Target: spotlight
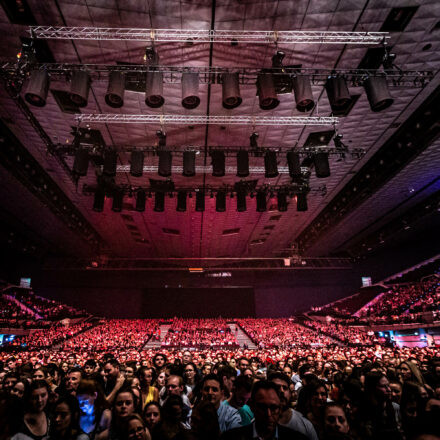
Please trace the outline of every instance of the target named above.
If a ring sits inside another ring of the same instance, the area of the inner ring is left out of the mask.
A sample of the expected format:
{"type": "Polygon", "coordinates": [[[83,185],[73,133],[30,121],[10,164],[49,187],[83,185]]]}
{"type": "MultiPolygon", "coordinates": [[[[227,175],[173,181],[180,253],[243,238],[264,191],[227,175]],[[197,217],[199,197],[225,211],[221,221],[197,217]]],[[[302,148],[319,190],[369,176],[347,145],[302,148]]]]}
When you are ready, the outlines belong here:
{"type": "Polygon", "coordinates": [[[267,151],[265,154],[264,160],[265,166],[265,177],[268,178],[273,178],[278,176],[279,174],[277,166],[277,161],[276,152],[274,151],[267,151]]]}
{"type": "Polygon", "coordinates": [[[239,150],[237,154],[237,176],[240,177],[245,177],[249,176],[249,156],[248,151],[244,150],[239,150]]]}
{"type": "Polygon", "coordinates": [[[167,177],[171,176],[172,170],[171,171],[172,165],[172,155],[171,151],[162,150],[157,154],[159,155],[158,174],[163,177],[167,177]]]}
{"type": "Polygon", "coordinates": [[[157,212],[162,212],[164,211],[165,199],[165,193],[162,191],[157,191],[155,194],[155,198],[154,211],[157,212]]]}
{"type": "Polygon", "coordinates": [[[158,147],[162,148],[166,146],[166,132],[165,134],[162,130],[158,130],[157,129],[156,134],[158,138],[158,147]]]}
{"type": "Polygon", "coordinates": [[[246,192],[244,189],[240,189],[242,190],[237,191],[237,211],[240,212],[245,212],[246,210],[246,192]]]}
{"type": "Polygon", "coordinates": [[[163,95],[163,73],[158,71],[148,71],[146,77],[146,90],[145,101],[146,105],[152,108],[158,108],[162,106],[165,101],[163,95]]]}
{"type": "Polygon", "coordinates": [[[259,105],[262,110],[271,110],[275,108],[279,105],[279,101],[277,97],[273,78],[272,74],[268,73],[259,73],[257,79],[257,90],[259,97],[259,105]]]}
{"type": "Polygon", "coordinates": [[[139,189],[136,194],[136,199],[135,210],[139,212],[141,212],[145,211],[146,197],[146,193],[144,190],[140,189],[139,189]]]}
{"type": "Polygon", "coordinates": [[[339,76],[335,77],[329,77],[325,85],[326,90],[327,94],[332,110],[340,110],[347,106],[351,100],[351,98],[346,82],[345,78],[339,76]]]}
{"type": "Polygon", "coordinates": [[[373,77],[368,77],[364,83],[364,87],[366,91],[371,110],[374,112],[379,112],[391,106],[394,100],[391,96],[389,92],[386,77],[382,76],[377,76],[373,77]]]}
{"type": "Polygon", "coordinates": [[[199,91],[199,74],[195,72],[184,72],[182,75],[182,81],[181,79],[182,87],[182,106],[187,109],[192,109],[196,108],[200,104],[199,91]]]}
{"type": "Polygon", "coordinates": [[[277,51],[275,55],[272,58],[272,65],[274,74],[273,77],[276,92],[280,94],[290,93],[292,90],[292,83],[290,75],[285,73],[285,70],[283,64],[283,60],[285,56],[285,53],[281,51],[277,51]]]}
{"type": "Polygon", "coordinates": [[[251,148],[255,149],[259,149],[257,141],[259,136],[259,134],[257,132],[253,132],[251,136],[250,137],[250,144],[251,148]]]}
{"type": "Polygon", "coordinates": [[[296,107],[298,111],[303,112],[307,112],[311,110],[315,106],[312,90],[311,84],[309,76],[303,75],[305,76],[295,76],[292,80],[294,93],[295,97],[296,107]]]}
{"type": "Polygon", "coordinates": [[[226,210],[226,191],[218,191],[216,194],[216,211],[219,212],[225,212],[226,210]]]}
{"type": "Polygon", "coordinates": [[[113,108],[118,108],[122,107],[124,102],[125,80],[125,73],[117,71],[112,71],[109,75],[109,80],[107,92],[105,96],[105,100],[106,104],[113,108]]]}
{"type": "Polygon", "coordinates": [[[104,154],[103,173],[108,176],[114,177],[116,175],[117,163],[117,154],[115,150],[111,149],[104,151],[104,154]]]}
{"type": "Polygon", "coordinates": [[[131,154],[130,170],[130,174],[135,177],[141,177],[143,173],[144,155],[143,151],[137,150],[133,150],[131,154]]]}
{"type": "Polygon", "coordinates": [[[79,107],[83,107],[87,106],[88,100],[88,96],[90,88],[90,77],[87,71],[81,70],[77,70],[72,73],[70,92],[70,99],[75,105],[79,107]]]}
{"type": "Polygon", "coordinates": [[[102,212],[104,207],[105,195],[105,191],[103,187],[99,186],[98,186],[95,192],[94,197],[93,210],[96,212],[102,212]]]}
{"type": "Polygon", "coordinates": [[[225,154],[223,151],[217,150],[213,150],[211,153],[213,171],[212,174],[215,177],[223,177],[225,174],[225,154]]]}
{"type": "Polygon", "coordinates": [[[49,73],[45,70],[33,70],[30,75],[25,94],[25,100],[30,104],[38,107],[42,107],[46,105],[47,96],[49,88],[49,73]]]}
{"type": "Polygon", "coordinates": [[[151,66],[155,66],[159,64],[159,56],[154,47],[155,46],[147,46],[145,50],[145,54],[144,59],[147,63],[147,64],[151,66]]]}
{"type": "Polygon", "coordinates": [[[117,212],[121,212],[122,210],[124,191],[120,188],[115,188],[113,194],[112,211],[117,212]]]}
{"type": "Polygon", "coordinates": [[[242,103],[242,99],[240,95],[239,80],[239,76],[238,72],[236,73],[224,73],[222,76],[222,99],[223,107],[227,109],[233,109],[237,107],[242,103]]]}
{"type": "Polygon", "coordinates": [[[182,175],[186,177],[190,177],[195,176],[195,160],[196,156],[195,151],[184,151],[183,156],[183,171],[182,175]]]}
{"type": "Polygon", "coordinates": [[[300,193],[298,194],[297,195],[297,211],[300,212],[304,212],[308,210],[307,199],[307,195],[304,193],[300,193]]]}
{"type": "Polygon", "coordinates": [[[178,192],[177,201],[177,205],[176,210],[179,212],[185,212],[187,208],[187,192],[185,191],[180,191],[178,192]]]}
{"type": "Polygon", "coordinates": [[[289,151],[287,154],[287,162],[289,170],[289,174],[292,179],[301,177],[302,176],[300,163],[300,154],[293,151],[289,151]]]}
{"type": "Polygon", "coordinates": [[[203,212],[205,209],[205,195],[203,191],[199,191],[197,192],[196,193],[196,205],[195,210],[198,212],[203,212]]]}
{"type": "Polygon", "coordinates": [[[323,152],[319,152],[313,155],[313,161],[314,159],[316,177],[321,178],[325,178],[330,176],[330,170],[329,161],[328,157],[329,157],[328,153],[323,152]]]}
{"type": "Polygon", "coordinates": [[[263,191],[258,191],[256,197],[257,205],[257,209],[256,207],[257,212],[265,212],[266,210],[266,193],[263,191]]]}
{"type": "Polygon", "coordinates": [[[277,193],[277,197],[278,211],[281,212],[286,212],[287,210],[287,195],[285,191],[280,191],[277,193]]]}
{"type": "Polygon", "coordinates": [[[74,173],[79,176],[86,176],[88,171],[89,157],[88,150],[81,147],[77,149],[75,153],[75,157],[73,167],[73,173],[74,173]]]}

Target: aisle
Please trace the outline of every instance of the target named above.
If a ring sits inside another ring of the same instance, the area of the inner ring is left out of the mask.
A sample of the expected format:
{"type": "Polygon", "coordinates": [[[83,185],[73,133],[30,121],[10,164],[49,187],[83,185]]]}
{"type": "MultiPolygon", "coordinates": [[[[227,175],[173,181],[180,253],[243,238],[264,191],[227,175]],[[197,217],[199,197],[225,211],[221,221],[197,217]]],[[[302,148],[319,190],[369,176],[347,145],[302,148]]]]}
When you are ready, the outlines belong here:
{"type": "Polygon", "coordinates": [[[169,328],[171,327],[171,324],[164,324],[160,325],[160,339],[159,341],[150,339],[145,345],[143,349],[147,350],[148,349],[157,349],[161,348],[162,341],[164,340],[169,328]]]}
{"type": "Polygon", "coordinates": [[[228,324],[228,325],[232,332],[235,336],[241,348],[245,344],[250,349],[257,349],[257,345],[252,342],[252,341],[237,323],[232,323],[234,324],[228,324]]]}

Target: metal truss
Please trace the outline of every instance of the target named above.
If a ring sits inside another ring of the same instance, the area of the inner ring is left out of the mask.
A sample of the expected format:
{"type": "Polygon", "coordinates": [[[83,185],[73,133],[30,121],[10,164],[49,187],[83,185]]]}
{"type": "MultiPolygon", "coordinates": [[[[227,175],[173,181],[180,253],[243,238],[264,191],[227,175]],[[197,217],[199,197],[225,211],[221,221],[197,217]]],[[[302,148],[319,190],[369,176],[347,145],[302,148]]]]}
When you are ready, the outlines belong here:
{"type": "Polygon", "coordinates": [[[256,31],[210,30],[184,29],[157,29],[123,28],[73,27],[31,26],[29,30],[30,36],[39,39],[57,39],[106,40],[127,40],[151,42],[212,43],[210,42],[231,44],[241,43],[264,44],[270,43],[287,44],[303,43],[308,44],[345,44],[378,45],[390,38],[389,33],[385,32],[346,32],[324,31],[256,31]]]}
{"type": "Polygon", "coordinates": [[[322,126],[324,125],[333,126],[339,122],[339,118],[335,117],[309,117],[305,116],[293,117],[271,117],[249,116],[202,116],[180,115],[156,115],[140,114],[136,115],[126,114],[75,114],[75,120],[79,123],[125,123],[129,124],[133,123],[154,124],[199,125],[203,125],[207,124],[214,125],[241,125],[264,126],[300,126],[305,125],[322,126]]]}

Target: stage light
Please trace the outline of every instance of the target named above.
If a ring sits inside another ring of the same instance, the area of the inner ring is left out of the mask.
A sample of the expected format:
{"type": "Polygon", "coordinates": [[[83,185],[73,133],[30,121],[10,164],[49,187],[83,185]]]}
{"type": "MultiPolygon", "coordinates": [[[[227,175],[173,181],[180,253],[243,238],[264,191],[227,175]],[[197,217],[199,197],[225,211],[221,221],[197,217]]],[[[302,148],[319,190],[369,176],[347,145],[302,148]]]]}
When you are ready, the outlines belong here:
{"type": "Polygon", "coordinates": [[[184,151],[183,154],[183,170],[182,175],[186,177],[190,177],[195,176],[196,172],[195,171],[195,163],[196,155],[195,151],[184,151]]]}
{"type": "Polygon", "coordinates": [[[185,212],[187,208],[187,192],[185,191],[179,191],[178,194],[177,198],[177,202],[176,211],[181,212],[185,212]]]}
{"type": "Polygon", "coordinates": [[[263,191],[258,191],[256,196],[257,208],[256,207],[257,212],[265,212],[266,210],[266,193],[263,191]]]}
{"type": "Polygon", "coordinates": [[[367,78],[364,83],[364,87],[366,91],[371,110],[375,112],[379,112],[391,106],[394,100],[391,96],[389,91],[387,82],[386,77],[382,76],[376,76],[367,78]]]}
{"type": "Polygon", "coordinates": [[[311,84],[309,76],[305,75],[301,76],[296,76],[292,79],[293,89],[295,97],[296,107],[298,111],[303,112],[307,112],[313,109],[315,104],[313,96],[311,84]]]}
{"type": "Polygon", "coordinates": [[[94,197],[93,210],[96,212],[102,212],[104,207],[105,195],[105,189],[100,186],[98,186],[95,192],[94,197]]]}
{"type": "Polygon", "coordinates": [[[200,103],[199,92],[199,74],[195,72],[183,72],[181,81],[182,87],[182,106],[187,109],[193,109],[197,107],[200,103]]]}
{"type": "Polygon", "coordinates": [[[287,161],[289,172],[289,174],[292,179],[301,177],[302,176],[300,163],[300,154],[293,151],[289,151],[287,154],[287,161]]]}
{"type": "Polygon", "coordinates": [[[329,156],[328,153],[322,152],[317,152],[319,153],[315,153],[313,157],[315,168],[316,177],[321,178],[325,178],[330,176],[329,156]]]}
{"type": "Polygon", "coordinates": [[[297,193],[297,211],[300,212],[304,212],[308,210],[307,198],[307,194],[303,193],[299,193],[298,195],[297,193]]]}
{"type": "Polygon", "coordinates": [[[248,151],[244,150],[239,150],[237,154],[237,176],[240,177],[245,177],[249,176],[249,156],[248,151]]]}
{"type": "Polygon", "coordinates": [[[279,101],[277,97],[273,78],[272,74],[268,73],[259,73],[257,79],[257,88],[259,99],[259,105],[262,110],[271,110],[275,108],[279,105],[279,101]]]}
{"type": "Polygon", "coordinates": [[[250,137],[250,145],[252,149],[258,149],[258,140],[259,134],[257,132],[253,132],[250,137]]]}
{"type": "Polygon", "coordinates": [[[246,192],[244,189],[240,189],[242,190],[237,191],[237,199],[236,197],[237,203],[237,211],[240,212],[245,212],[247,208],[246,205],[246,192]]]}
{"type": "Polygon", "coordinates": [[[136,199],[135,210],[139,212],[141,212],[145,211],[146,199],[146,193],[144,190],[140,189],[136,192],[136,199]]]}
{"type": "Polygon", "coordinates": [[[133,150],[131,153],[130,170],[130,174],[135,177],[141,177],[143,173],[144,155],[143,151],[137,150],[133,150]]]}
{"type": "Polygon", "coordinates": [[[26,89],[25,96],[25,100],[30,104],[38,107],[42,107],[46,105],[46,103],[49,87],[49,73],[45,70],[33,70],[30,75],[26,89]]]}
{"type": "Polygon", "coordinates": [[[70,99],[75,105],[79,107],[83,107],[87,106],[90,87],[90,77],[87,71],[81,70],[77,70],[72,73],[70,92],[70,99]]]}
{"type": "Polygon", "coordinates": [[[285,70],[283,65],[283,61],[285,57],[285,53],[281,51],[277,51],[275,55],[273,55],[272,60],[272,65],[274,74],[273,79],[275,87],[276,92],[280,94],[290,93],[292,90],[292,83],[291,76],[285,73],[285,70]]]}
{"type": "Polygon", "coordinates": [[[265,169],[265,177],[268,178],[273,178],[278,176],[279,174],[277,166],[277,159],[276,152],[274,151],[266,151],[264,159],[265,169]]]}
{"type": "Polygon", "coordinates": [[[278,191],[277,196],[278,211],[283,212],[287,211],[287,195],[285,191],[278,191]]]}
{"type": "Polygon", "coordinates": [[[157,212],[162,212],[164,211],[165,199],[165,193],[162,191],[159,191],[155,192],[155,198],[154,211],[157,212]]]}
{"type": "Polygon", "coordinates": [[[162,148],[166,146],[166,133],[161,130],[157,130],[156,133],[157,138],[158,136],[158,147],[162,148]]]}
{"type": "Polygon", "coordinates": [[[79,147],[76,151],[75,154],[74,162],[73,167],[73,173],[79,176],[86,176],[88,171],[89,158],[89,154],[87,149],[79,147]]]}
{"type": "Polygon", "coordinates": [[[335,77],[329,77],[326,82],[325,87],[327,94],[332,110],[338,110],[342,109],[347,106],[350,101],[351,101],[351,97],[349,92],[345,78],[340,76],[335,77]]]}
{"type": "Polygon", "coordinates": [[[233,109],[237,107],[242,103],[242,99],[240,95],[239,80],[239,76],[238,72],[236,73],[224,73],[222,76],[222,103],[224,108],[229,109],[233,109]]]}
{"type": "Polygon", "coordinates": [[[225,174],[225,154],[223,151],[217,150],[212,150],[211,153],[213,171],[212,174],[215,177],[223,177],[225,174]]]}
{"type": "Polygon", "coordinates": [[[219,212],[225,212],[226,210],[226,191],[218,191],[216,194],[216,211],[219,212]]]}
{"type": "Polygon", "coordinates": [[[112,211],[116,212],[120,212],[122,211],[123,201],[124,191],[120,188],[115,188],[113,192],[112,211]]]}
{"type": "Polygon", "coordinates": [[[162,150],[158,152],[159,158],[158,170],[158,174],[163,177],[167,177],[171,176],[172,170],[172,155],[171,151],[162,150]]]}
{"type": "Polygon", "coordinates": [[[203,191],[199,191],[197,192],[196,193],[196,205],[195,210],[198,212],[203,212],[205,209],[205,194],[203,191]]]}
{"type": "Polygon", "coordinates": [[[116,151],[112,149],[109,149],[104,152],[103,174],[113,177],[116,176],[117,164],[117,155],[116,151]]]}
{"type": "Polygon", "coordinates": [[[163,73],[158,71],[148,71],[146,77],[146,90],[145,101],[146,105],[152,108],[158,108],[162,106],[165,101],[163,95],[163,73]]]}
{"type": "Polygon", "coordinates": [[[125,73],[118,71],[111,71],[109,75],[109,79],[107,91],[105,96],[105,100],[106,104],[113,108],[118,108],[122,107],[124,102],[125,80],[125,73]]]}

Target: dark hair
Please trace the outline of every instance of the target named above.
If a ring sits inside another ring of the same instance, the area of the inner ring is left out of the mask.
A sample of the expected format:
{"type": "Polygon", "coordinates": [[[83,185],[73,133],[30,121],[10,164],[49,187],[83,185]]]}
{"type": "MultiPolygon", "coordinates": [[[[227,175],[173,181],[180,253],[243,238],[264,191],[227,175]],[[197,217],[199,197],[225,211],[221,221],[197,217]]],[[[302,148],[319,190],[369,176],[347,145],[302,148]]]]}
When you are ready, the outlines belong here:
{"type": "MultiPolygon", "coordinates": [[[[52,417],[55,415],[56,409],[58,405],[65,403],[68,407],[71,414],[71,420],[70,425],[68,428],[68,434],[64,437],[68,439],[76,438],[81,431],[79,424],[80,410],[79,404],[77,399],[72,395],[67,394],[60,397],[55,404],[53,408],[52,417]]],[[[55,424],[51,422],[50,427],[50,438],[56,438],[55,428],[55,424]]]]}
{"type": "Polygon", "coordinates": [[[192,432],[196,434],[196,438],[199,440],[205,440],[218,439],[220,435],[220,429],[219,425],[217,412],[214,406],[211,402],[205,401],[200,401],[194,408],[192,414],[197,413],[200,415],[200,419],[194,418],[192,420],[192,432]]]}
{"type": "Polygon", "coordinates": [[[223,381],[221,380],[219,376],[213,373],[210,373],[203,377],[202,381],[201,382],[201,388],[202,390],[204,386],[207,381],[209,380],[218,382],[220,386],[220,388],[223,392],[224,388],[223,381]]]}
{"type": "Polygon", "coordinates": [[[25,406],[26,410],[30,410],[30,399],[33,391],[34,391],[41,388],[45,388],[49,396],[50,392],[50,387],[46,380],[38,379],[40,380],[35,380],[31,382],[31,384],[27,388],[27,392],[24,397],[25,406]]]}
{"type": "Polygon", "coordinates": [[[268,376],[268,380],[271,382],[272,382],[277,379],[280,380],[281,380],[287,384],[289,386],[290,386],[292,382],[290,378],[284,373],[280,372],[273,372],[268,376]]]}
{"type": "Polygon", "coordinates": [[[255,383],[252,389],[251,397],[251,401],[254,401],[255,399],[256,394],[261,390],[273,390],[277,395],[278,397],[278,389],[274,383],[267,380],[262,380],[255,383]]]}
{"type": "Polygon", "coordinates": [[[164,365],[168,364],[167,363],[167,359],[168,360],[166,355],[161,353],[157,353],[157,355],[156,353],[152,359],[152,362],[155,367],[156,367],[156,361],[157,357],[162,357],[164,360],[164,365]]]}
{"type": "Polygon", "coordinates": [[[120,365],[119,363],[115,358],[111,358],[111,359],[106,360],[103,365],[104,367],[107,363],[108,364],[112,365],[112,367],[120,369],[120,365]]]}
{"type": "Polygon", "coordinates": [[[103,412],[102,411],[108,408],[109,406],[105,398],[104,393],[101,387],[95,380],[89,378],[87,379],[82,379],[80,382],[78,387],[76,391],[77,396],[84,394],[92,395],[96,393],[97,395],[96,400],[95,398],[94,406],[98,414],[103,412]]]}
{"type": "Polygon", "coordinates": [[[151,387],[154,382],[155,382],[157,375],[155,368],[151,367],[144,366],[140,368],[136,374],[140,382],[140,384],[141,388],[145,386],[146,384],[144,377],[144,372],[151,370],[152,374],[151,387]]]}
{"type": "Polygon", "coordinates": [[[221,380],[224,377],[228,378],[237,377],[237,372],[234,368],[229,365],[223,365],[218,368],[217,373],[218,376],[221,380]]]}
{"type": "Polygon", "coordinates": [[[243,375],[239,375],[236,379],[233,384],[233,389],[243,389],[249,393],[252,389],[253,384],[253,380],[247,376],[243,375]]]}

